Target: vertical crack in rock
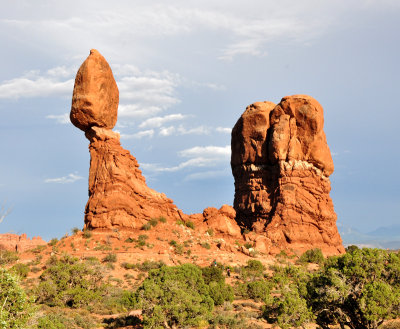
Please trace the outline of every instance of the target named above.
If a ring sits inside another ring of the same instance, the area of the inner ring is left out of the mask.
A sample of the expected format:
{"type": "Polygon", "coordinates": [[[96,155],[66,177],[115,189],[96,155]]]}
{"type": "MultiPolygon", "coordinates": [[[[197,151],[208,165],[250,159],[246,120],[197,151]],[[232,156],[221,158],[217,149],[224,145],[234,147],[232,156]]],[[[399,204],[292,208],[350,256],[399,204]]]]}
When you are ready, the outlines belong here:
{"type": "Polygon", "coordinates": [[[329,178],[334,169],[333,162],[323,129],[324,120],[322,106],[312,97],[304,95],[295,95],[283,98],[278,105],[268,102],[259,102],[248,106],[233,128],[231,144],[232,151],[231,160],[232,173],[235,179],[235,188],[234,207],[236,211],[236,219],[239,225],[264,235],[270,240],[271,246],[270,252],[275,253],[282,249],[304,250],[317,247],[322,249],[325,254],[335,254],[345,252],[336,225],[336,216],[329,193],[331,188],[329,178]]]}

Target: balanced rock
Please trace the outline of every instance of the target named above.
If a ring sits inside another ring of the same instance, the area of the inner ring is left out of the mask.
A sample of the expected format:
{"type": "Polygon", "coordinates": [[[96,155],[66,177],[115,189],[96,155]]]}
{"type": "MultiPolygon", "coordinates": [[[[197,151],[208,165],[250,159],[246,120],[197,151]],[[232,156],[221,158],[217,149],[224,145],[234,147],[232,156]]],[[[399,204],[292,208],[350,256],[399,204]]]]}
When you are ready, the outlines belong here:
{"type": "Polygon", "coordinates": [[[119,100],[119,91],[110,67],[102,55],[97,50],[92,49],[89,56],[83,63],[79,69],[75,80],[70,117],[71,122],[80,129],[86,131],[93,126],[101,127],[111,129],[115,126],[117,119],[117,115],[119,100]]]}
{"type": "Polygon", "coordinates": [[[341,239],[336,226],[336,216],[331,198],[329,197],[330,187],[329,175],[333,172],[334,166],[323,128],[324,120],[322,107],[314,98],[304,95],[296,95],[283,98],[278,105],[268,102],[254,103],[247,108],[232,130],[232,147],[231,166],[235,181],[235,190],[234,207],[236,211],[236,221],[242,226],[264,235],[270,240],[270,253],[278,252],[282,249],[306,250],[312,248],[321,248],[326,255],[344,252],[341,239]]]}
{"type": "Polygon", "coordinates": [[[98,51],[92,49],[90,54],[77,73],[75,83],[70,117],[73,124],[84,131],[90,142],[89,149],[91,157],[89,175],[89,198],[85,210],[85,228],[103,228],[107,229],[116,227],[133,228],[139,228],[151,218],[164,217],[169,220],[183,219],[184,215],[165,195],[148,187],[135,158],[126,150],[121,147],[118,133],[112,131],[117,119],[117,114],[119,94],[111,69],[108,64],[98,51]]]}

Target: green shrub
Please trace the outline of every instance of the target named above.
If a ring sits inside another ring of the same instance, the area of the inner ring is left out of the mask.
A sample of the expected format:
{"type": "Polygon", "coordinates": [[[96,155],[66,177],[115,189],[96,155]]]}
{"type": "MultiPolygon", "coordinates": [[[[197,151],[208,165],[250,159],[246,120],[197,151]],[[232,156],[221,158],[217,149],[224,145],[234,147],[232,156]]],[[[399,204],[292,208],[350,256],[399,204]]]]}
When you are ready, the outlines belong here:
{"type": "Polygon", "coordinates": [[[53,246],[54,246],[58,243],[58,239],[56,238],[52,238],[54,239],[51,239],[49,243],[48,244],[48,245],[53,246]]]}
{"type": "Polygon", "coordinates": [[[176,221],[176,224],[179,225],[183,225],[184,227],[185,223],[183,220],[180,219],[176,221]]]}
{"type": "Polygon", "coordinates": [[[210,319],[213,306],[213,301],[209,294],[209,290],[202,277],[202,272],[197,266],[190,264],[185,264],[180,266],[170,267],[163,266],[160,269],[151,271],[149,275],[135,293],[137,303],[136,305],[142,309],[144,328],[159,328],[167,326],[174,327],[196,326],[202,321],[210,319]]]}
{"type": "Polygon", "coordinates": [[[23,279],[26,278],[30,270],[29,266],[25,264],[21,263],[17,263],[19,264],[15,264],[11,269],[11,271],[18,275],[19,277],[23,279]]]}
{"type": "Polygon", "coordinates": [[[253,248],[253,244],[248,242],[247,241],[244,245],[245,248],[248,249],[253,248]]]}
{"type": "Polygon", "coordinates": [[[115,254],[110,254],[112,253],[108,254],[102,259],[102,262],[113,263],[117,262],[117,255],[115,254]]]}
{"type": "Polygon", "coordinates": [[[220,305],[224,304],[225,301],[232,302],[234,298],[234,295],[233,288],[225,283],[226,282],[217,282],[213,281],[209,283],[209,294],[212,299],[213,299],[214,303],[214,305],[220,305]]]}
{"type": "Polygon", "coordinates": [[[133,269],[137,268],[136,267],[136,264],[128,263],[125,262],[121,264],[121,268],[122,267],[128,270],[133,269]]]}
{"type": "Polygon", "coordinates": [[[282,291],[280,296],[272,298],[264,309],[264,317],[270,320],[272,316],[282,329],[288,329],[294,327],[305,327],[306,324],[311,322],[314,317],[312,312],[308,306],[306,301],[299,293],[295,287],[288,287],[282,291]]]}
{"type": "Polygon", "coordinates": [[[363,248],[365,249],[355,249],[343,255],[328,258],[324,267],[314,275],[307,285],[307,299],[315,314],[317,324],[323,327],[336,323],[354,328],[377,328],[384,320],[399,317],[400,313],[400,253],[389,253],[384,250],[363,248]]]}
{"type": "Polygon", "coordinates": [[[201,268],[202,272],[202,274],[205,284],[209,285],[208,284],[213,281],[218,282],[225,282],[225,278],[223,275],[223,271],[222,267],[218,266],[209,266],[211,267],[207,267],[201,268]]]}
{"type": "Polygon", "coordinates": [[[186,227],[190,228],[194,230],[195,228],[195,226],[193,222],[191,221],[189,221],[185,223],[186,227]]]}
{"type": "Polygon", "coordinates": [[[86,229],[83,231],[83,237],[86,239],[88,239],[92,237],[92,232],[90,230],[86,229]]]}
{"type": "Polygon", "coordinates": [[[214,230],[211,228],[210,228],[205,232],[207,232],[209,236],[213,236],[214,234],[214,230]]]}
{"type": "Polygon", "coordinates": [[[352,253],[359,249],[358,246],[354,245],[350,245],[345,248],[345,249],[347,253],[352,253]]]}
{"type": "Polygon", "coordinates": [[[141,264],[136,264],[137,269],[143,272],[147,272],[154,269],[158,269],[166,265],[165,264],[165,263],[161,261],[147,261],[147,260],[141,264]]]}
{"type": "Polygon", "coordinates": [[[255,280],[256,278],[263,277],[263,273],[265,269],[264,265],[259,261],[257,260],[247,260],[247,265],[241,268],[241,275],[243,279],[247,279],[250,278],[251,280],[255,280]]]}
{"type": "Polygon", "coordinates": [[[209,243],[207,242],[203,242],[201,243],[201,247],[202,247],[206,249],[211,249],[211,247],[209,243]]]}
{"type": "Polygon", "coordinates": [[[79,232],[80,232],[80,229],[76,227],[75,227],[71,229],[72,234],[75,235],[79,232]]]}
{"type": "Polygon", "coordinates": [[[254,300],[256,301],[263,300],[261,301],[266,301],[270,299],[270,294],[272,285],[271,283],[264,280],[257,280],[259,281],[254,281],[247,283],[247,294],[249,298],[254,300]]]}
{"type": "Polygon", "coordinates": [[[33,308],[32,303],[20,285],[17,276],[13,275],[3,268],[0,268],[0,328],[24,328],[27,322],[33,313],[33,308]]]}
{"type": "Polygon", "coordinates": [[[148,223],[149,224],[154,227],[158,224],[159,220],[156,218],[151,218],[148,223]]]}
{"type": "Polygon", "coordinates": [[[159,222],[164,223],[168,222],[167,221],[165,217],[161,216],[158,218],[159,222]]]}
{"type": "Polygon", "coordinates": [[[42,252],[46,247],[46,245],[40,245],[36,247],[31,250],[31,252],[36,253],[34,254],[38,254],[42,252]]]}
{"type": "Polygon", "coordinates": [[[16,262],[19,258],[18,254],[16,252],[5,250],[0,250],[0,265],[4,265],[9,264],[16,262]]]}
{"type": "Polygon", "coordinates": [[[308,263],[323,264],[325,260],[323,255],[321,249],[317,248],[313,249],[308,250],[301,255],[299,259],[299,262],[302,263],[308,263]]]}
{"type": "Polygon", "coordinates": [[[148,235],[144,234],[142,234],[138,236],[138,240],[140,241],[144,241],[148,239],[148,235]]]}
{"type": "Polygon", "coordinates": [[[178,244],[177,241],[173,240],[169,241],[169,244],[172,246],[176,246],[178,244]]]}
{"type": "Polygon", "coordinates": [[[147,223],[142,226],[142,230],[143,230],[147,231],[151,229],[152,225],[149,223],[147,223]]]}
{"type": "Polygon", "coordinates": [[[46,269],[40,276],[40,282],[35,291],[37,298],[37,302],[51,306],[58,306],[79,307],[86,306],[100,298],[104,289],[102,282],[104,271],[100,264],[94,264],[79,262],[78,259],[70,256],[64,256],[58,260],[55,256],[50,260],[46,269]]]}

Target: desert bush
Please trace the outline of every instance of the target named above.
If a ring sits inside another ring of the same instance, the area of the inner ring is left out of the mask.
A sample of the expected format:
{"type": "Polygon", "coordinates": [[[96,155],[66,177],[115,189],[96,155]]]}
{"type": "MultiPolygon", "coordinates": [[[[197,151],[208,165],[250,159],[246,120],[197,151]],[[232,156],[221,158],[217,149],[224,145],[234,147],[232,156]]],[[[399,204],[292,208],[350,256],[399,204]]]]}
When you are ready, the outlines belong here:
{"type": "Polygon", "coordinates": [[[269,299],[267,302],[263,312],[264,317],[269,320],[279,323],[277,324],[283,329],[288,329],[292,327],[303,327],[312,321],[314,317],[312,312],[305,299],[300,294],[296,287],[294,285],[285,287],[282,291],[280,295],[269,299]]]}
{"type": "Polygon", "coordinates": [[[247,265],[241,268],[241,277],[245,280],[249,279],[251,280],[255,280],[256,278],[263,277],[263,273],[265,269],[264,265],[259,261],[257,260],[248,260],[247,265]]]}
{"type": "Polygon", "coordinates": [[[210,228],[206,231],[209,236],[213,236],[214,234],[214,230],[211,228],[210,228]]]}
{"type": "Polygon", "coordinates": [[[80,229],[76,227],[75,227],[71,229],[72,234],[75,235],[79,232],[80,232],[80,229]]]}
{"type": "Polygon", "coordinates": [[[185,223],[186,227],[190,228],[194,230],[195,228],[195,226],[193,222],[191,221],[189,221],[185,223]]]}
{"type": "Polygon", "coordinates": [[[233,288],[225,283],[225,278],[222,273],[223,269],[221,266],[213,266],[201,268],[202,274],[203,279],[205,284],[209,286],[209,292],[210,296],[213,300],[215,305],[222,305],[226,301],[232,302],[234,298],[233,288]]]}
{"type": "Polygon", "coordinates": [[[16,262],[19,258],[18,254],[16,252],[5,250],[0,250],[0,265],[4,265],[9,264],[16,262]]]}
{"type": "Polygon", "coordinates": [[[345,249],[347,253],[351,253],[359,249],[359,247],[355,245],[350,245],[345,248],[345,249]]]}
{"type": "Polygon", "coordinates": [[[363,248],[365,249],[355,249],[343,255],[328,258],[325,265],[308,283],[308,302],[316,316],[317,324],[324,328],[332,324],[338,323],[342,326],[346,325],[352,328],[378,328],[384,320],[400,316],[400,253],[389,253],[383,250],[363,248]]]}
{"type": "Polygon", "coordinates": [[[122,267],[128,270],[134,269],[136,268],[136,264],[131,263],[127,263],[125,262],[121,264],[121,268],[122,267]]]}
{"type": "Polygon", "coordinates": [[[313,249],[310,249],[305,252],[301,255],[299,259],[299,263],[313,263],[318,264],[320,265],[324,263],[325,259],[322,253],[321,249],[317,248],[313,249]]]}
{"type": "Polygon", "coordinates": [[[88,239],[92,237],[92,232],[90,230],[86,229],[83,231],[83,237],[86,239],[88,239]]]}
{"type": "Polygon", "coordinates": [[[25,328],[27,322],[33,314],[33,308],[31,300],[27,296],[25,292],[20,285],[17,276],[9,272],[5,268],[0,268],[0,328],[25,328]]]}
{"type": "Polygon", "coordinates": [[[53,240],[52,238],[48,244],[50,246],[54,246],[58,243],[58,239],[57,238],[53,238],[53,240]]]}
{"type": "Polygon", "coordinates": [[[159,222],[164,223],[168,222],[167,221],[165,217],[161,216],[158,218],[159,222]]]}
{"type": "Polygon", "coordinates": [[[203,242],[199,245],[202,245],[200,246],[206,249],[211,249],[211,247],[209,243],[207,242],[203,242]]]}
{"type": "Polygon", "coordinates": [[[142,230],[143,230],[147,231],[151,229],[152,226],[149,222],[147,223],[142,226],[142,230]]]}
{"type": "Polygon", "coordinates": [[[172,327],[196,326],[201,322],[210,318],[214,303],[210,296],[208,287],[204,282],[200,268],[191,264],[185,264],[180,266],[170,267],[164,266],[157,270],[153,270],[138,289],[135,294],[137,302],[136,306],[142,309],[144,328],[159,328],[167,326],[172,327]]]}
{"type": "Polygon", "coordinates": [[[270,295],[271,290],[272,286],[272,283],[265,280],[258,280],[256,281],[248,282],[247,285],[247,296],[251,299],[257,301],[261,300],[265,302],[269,300],[271,298],[270,295]]]}
{"type": "Polygon", "coordinates": [[[102,262],[111,263],[113,263],[117,262],[117,255],[115,254],[110,253],[106,255],[102,260],[102,262]]]}
{"type": "Polygon", "coordinates": [[[25,264],[21,263],[17,263],[19,264],[15,264],[11,269],[11,271],[18,275],[21,279],[22,279],[26,278],[30,270],[29,266],[25,264]]]}
{"type": "Polygon", "coordinates": [[[99,264],[94,264],[79,262],[78,259],[68,256],[64,256],[59,259],[52,259],[44,272],[40,275],[40,282],[35,291],[37,298],[37,302],[51,306],[66,306],[75,308],[88,305],[101,297],[104,287],[102,283],[103,276],[105,271],[99,264]]]}
{"type": "Polygon", "coordinates": [[[159,220],[156,218],[151,218],[148,223],[149,224],[154,227],[158,224],[159,220]]]}
{"type": "Polygon", "coordinates": [[[142,264],[136,264],[136,268],[141,271],[143,272],[147,272],[153,269],[158,269],[166,265],[165,264],[163,261],[149,261],[145,260],[142,264]]]}

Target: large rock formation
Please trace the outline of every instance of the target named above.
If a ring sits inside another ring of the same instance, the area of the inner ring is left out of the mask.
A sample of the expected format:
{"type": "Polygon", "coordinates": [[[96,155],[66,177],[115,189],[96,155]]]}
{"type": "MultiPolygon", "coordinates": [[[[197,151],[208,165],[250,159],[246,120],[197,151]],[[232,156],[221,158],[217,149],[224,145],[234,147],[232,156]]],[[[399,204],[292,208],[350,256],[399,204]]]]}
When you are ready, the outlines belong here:
{"type": "Polygon", "coordinates": [[[91,157],[89,175],[89,198],[85,210],[85,228],[111,228],[115,227],[138,228],[150,219],[162,216],[168,219],[181,219],[183,214],[165,195],[152,189],[147,186],[136,159],[126,150],[121,147],[118,133],[111,130],[116,123],[119,97],[119,92],[110,67],[102,55],[96,50],[91,50],[89,56],[81,66],[75,80],[70,117],[71,121],[75,126],[84,131],[90,142],[89,149],[91,157]]]}
{"type": "Polygon", "coordinates": [[[15,234],[8,233],[4,234],[0,234],[0,250],[6,250],[13,251],[22,252],[33,249],[39,246],[44,246],[48,243],[40,237],[34,237],[31,239],[28,238],[26,234],[19,235],[15,234]]]}
{"type": "Polygon", "coordinates": [[[242,226],[265,235],[270,245],[269,250],[272,254],[283,248],[298,250],[304,250],[316,247],[320,248],[327,254],[336,254],[344,251],[341,239],[336,226],[336,215],[329,195],[330,187],[329,175],[333,172],[334,166],[323,129],[323,110],[320,104],[311,97],[303,95],[295,95],[283,98],[278,105],[268,102],[254,103],[247,108],[232,130],[232,151],[231,164],[235,182],[235,190],[234,207],[237,213],[236,220],[242,226]]]}

